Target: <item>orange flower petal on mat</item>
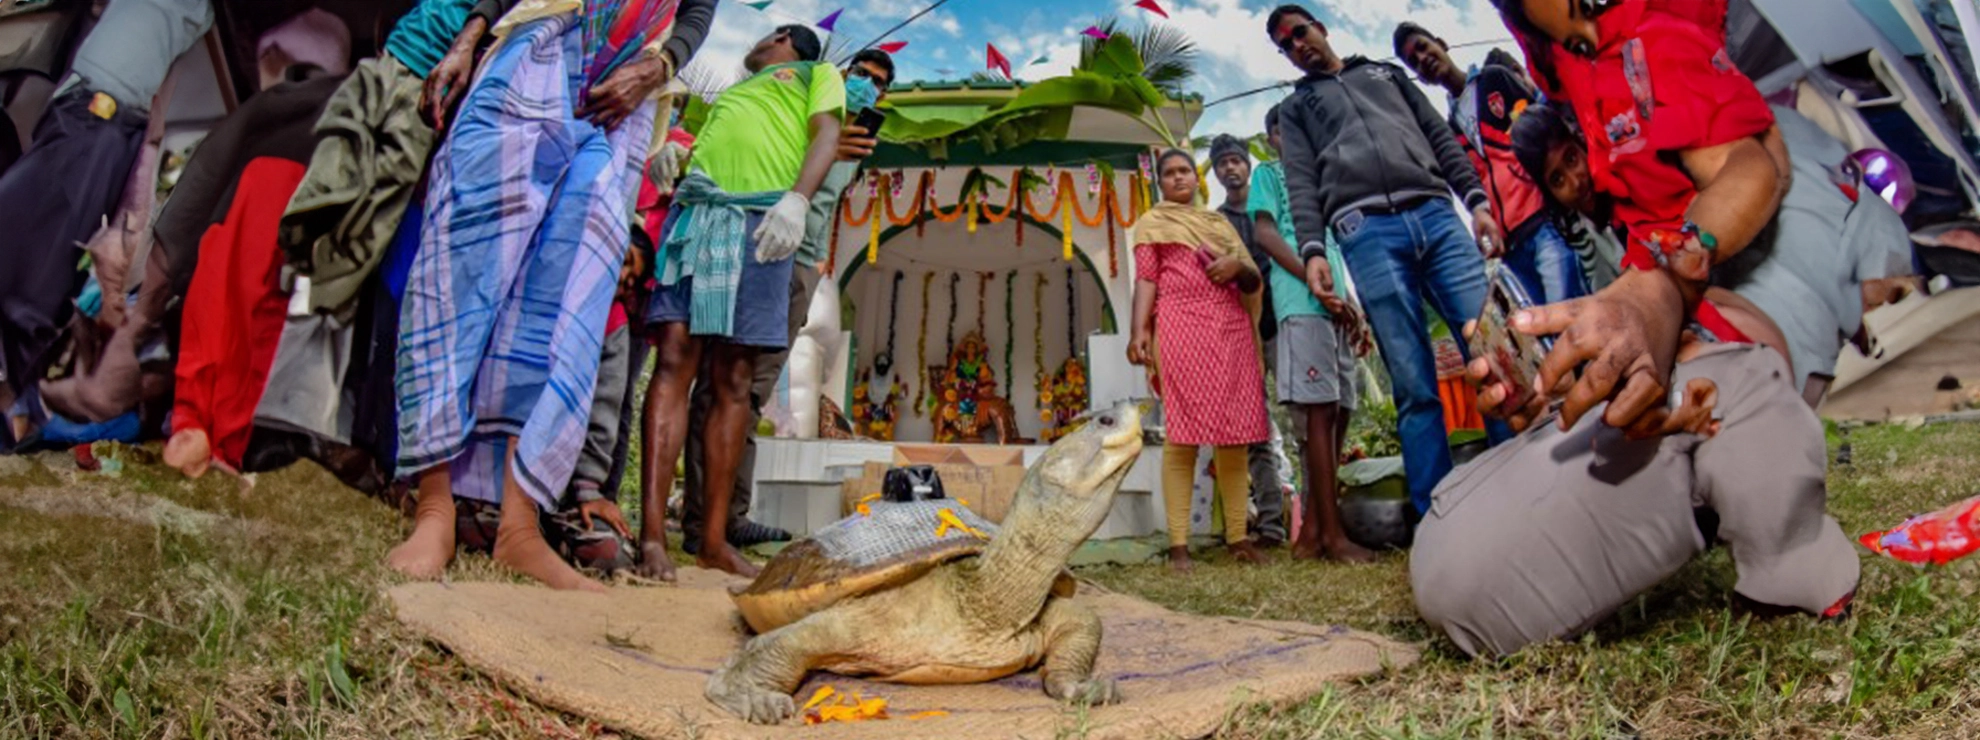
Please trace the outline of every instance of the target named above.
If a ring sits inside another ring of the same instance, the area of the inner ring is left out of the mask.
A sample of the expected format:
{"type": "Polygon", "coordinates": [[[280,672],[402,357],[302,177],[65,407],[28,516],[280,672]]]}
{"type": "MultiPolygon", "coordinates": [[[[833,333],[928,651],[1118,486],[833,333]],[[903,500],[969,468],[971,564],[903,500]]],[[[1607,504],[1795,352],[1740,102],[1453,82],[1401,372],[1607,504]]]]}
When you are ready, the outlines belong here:
{"type": "Polygon", "coordinates": [[[920,712],[907,716],[906,719],[911,720],[917,720],[949,716],[949,712],[941,710],[930,710],[920,712]]]}
{"type": "Polygon", "coordinates": [[[837,694],[836,690],[829,686],[821,686],[803,706],[803,710],[808,711],[820,705],[837,694]]]}

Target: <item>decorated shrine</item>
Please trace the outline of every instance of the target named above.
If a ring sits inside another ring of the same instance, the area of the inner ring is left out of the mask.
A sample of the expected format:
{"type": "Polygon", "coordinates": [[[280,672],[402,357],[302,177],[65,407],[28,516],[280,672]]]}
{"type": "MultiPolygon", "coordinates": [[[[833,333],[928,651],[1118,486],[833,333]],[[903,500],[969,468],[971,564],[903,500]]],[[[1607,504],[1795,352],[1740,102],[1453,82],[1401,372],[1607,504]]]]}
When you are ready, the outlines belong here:
{"type": "MultiPolygon", "coordinates": [[[[823,496],[864,463],[956,454],[982,459],[994,445],[1027,462],[1080,423],[1089,408],[1150,396],[1142,372],[1124,359],[1132,295],[1131,229],[1149,205],[1154,153],[1186,138],[1201,103],[1160,98],[1152,103],[1093,73],[1078,73],[1037,83],[921,83],[897,87],[883,106],[889,114],[880,146],[838,204],[821,282],[778,399],[785,422],[777,438],[758,440],[758,498],[772,511],[796,511],[804,496],[823,496]],[[844,408],[843,426],[819,431],[818,420],[844,408]]],[[[1137,536],[1159,529],[1159,506],[1150,502],[1160,450],[1152,445],[1125,486],[1132,511],[1099,536],[1137,536]]],[[[797,516],[770,515],[782,526],[803,531],[797,516]]]]}

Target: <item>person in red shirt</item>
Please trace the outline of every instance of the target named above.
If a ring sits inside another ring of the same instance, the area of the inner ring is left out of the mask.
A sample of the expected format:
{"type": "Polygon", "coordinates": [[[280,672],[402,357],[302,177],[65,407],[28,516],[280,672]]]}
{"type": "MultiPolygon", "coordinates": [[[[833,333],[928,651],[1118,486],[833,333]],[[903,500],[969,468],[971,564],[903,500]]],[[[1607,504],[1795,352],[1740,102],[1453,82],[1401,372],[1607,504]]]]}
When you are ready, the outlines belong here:
{"type": "MultiPolygon", "coordinates": [[[[1579,634],[1675,573],[1716,539],[1725,541],[1737,567],[1736,596],[1757,613],[1800,611],[1835,619],[1846,615],[1860,576],[1853,545],[1825,510],[1825,446],[1820,422],[1796,390],[1785,355],[1749,341],[1739,326],[1777,335],[1765,313],[1726,291],[1707,292],[1711,268],[1747,246],[1773,218],[1785,189],[1786,154],[1768,107],[1724,55],[1723,3],[1712,0],[1493,0],[1525,43],[1534,77],[1554,101],[1572,106],[1582,126],[1592,185],[1610,205],[1627,244],[1624,275],[1592,297],[1519,312],[1515,330],[1560,336],[1539,367],[1536,400],[1507,419],[1524,432],[1443,479],[1418,530],[1410,564],[1418,612],[1468,654],[1510,654],[1532,644],[1579,634]],[[1549,397],[1562,401],[1559,425],[1547,424],[1549,397]]],[[[1480,393],[1481,408],[1498,408],[1508,388],[1489,384],[1480,393]]],[[[1472,378],[1485,378],[1485,360],[1471,365],[1472,378]]]]}
{"type": "MultiPolygon", "coordinates": [[[[1595,188],[1614,198],[1616,222],[1626,233],[1625,275],[1590,300],[1537,308],[1515,317],[1515,328],[1529,333],[1561,335],[1540,372],[1543,386],[1562,399],[1561,422],[1565,428],[1605,400],[1604,421],[1642,436],[1668,432],[1701,418],[1705,410],[1687,406],[1675,414],[1664,405],[1680,336],[1688,323],[1706,337],[1738,342],[1745,339],[1703,296],[1711,268],[1746,247],[1770,221],[1786,188],[1786,153],[1765,102],[1724,51],[1724,0],[1493,0],[1526,48],[1536,84],[1550,97],[1573,104],[1586,135],[1595,188]]],[[[1487,406],[1504,391],[1489,386],[1480,392],[1487,406]]],[[[1517,429],[1533,415],[1523,413],[1512,420],[1517,429]]]]}

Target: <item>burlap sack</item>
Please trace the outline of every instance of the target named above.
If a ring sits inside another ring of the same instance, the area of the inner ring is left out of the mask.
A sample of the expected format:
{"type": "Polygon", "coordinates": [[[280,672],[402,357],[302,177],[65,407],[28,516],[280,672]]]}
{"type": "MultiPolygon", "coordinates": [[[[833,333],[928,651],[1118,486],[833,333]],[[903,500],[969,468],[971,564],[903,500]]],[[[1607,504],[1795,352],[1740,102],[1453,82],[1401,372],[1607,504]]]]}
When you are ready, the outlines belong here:
{"type": "Polygon", "coordinates": [[[1127,702],[1086,711],[1068,710],[1042,694],[1035,673],[1027,672],[991,683],[959,686],[901,686],[814,673],[797,693],[800,704],[820,685],[888,700],[891,719],[847,724],[752,726],[729,715],[703,699],[704,684],[714,668],[746,638],[717,574],[684,568],[678,588],[617,587],[607,594],[556,592],[536,587],[493,583],[407,584],[388,592],[401,622],[456,653],[463,661],[538,702],[646,737],[839,739],[940,738],[1052,738],[1067,735],[1098,739],[1198,737],[1212,733],[1233,709],[1254,702],[1289,703],[1317,694],[1328,681],[1408,666],[1418,658],[1415,649],[1378,636],[1337,627],[1184,615],[1124,595],[1083,593],[1078,597],[1102,614],[1106,631],[1098,670],[1119,680],[1127,702]],[[905,719],[927,710],[948,712],[946,716],[905,719]]]}

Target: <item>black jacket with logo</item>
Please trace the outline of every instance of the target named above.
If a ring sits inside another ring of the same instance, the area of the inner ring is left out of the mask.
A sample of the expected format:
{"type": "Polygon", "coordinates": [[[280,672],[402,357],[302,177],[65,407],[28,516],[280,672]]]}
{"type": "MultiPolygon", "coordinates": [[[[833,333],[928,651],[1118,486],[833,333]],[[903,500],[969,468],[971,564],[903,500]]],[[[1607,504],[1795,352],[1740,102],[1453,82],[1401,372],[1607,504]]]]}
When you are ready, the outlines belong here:
{"type": "Polygon", "coordinates": [[[1336,74],[1314,73],[1301,80],[1281,111],[1282,155],[1295,230],[1300,236],[1302,258],[1324,255],[1323,236],[1340,216],[1359,207],[1398,208],[1414,200],[1460,193],[1468,209],[1474,209],[1489,202],[1475,171],[1451,128],[1399,66],[1352,56],[1336,74]]]}

